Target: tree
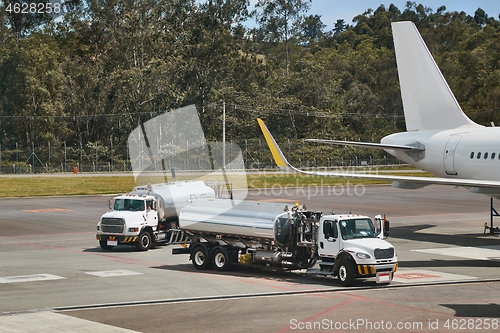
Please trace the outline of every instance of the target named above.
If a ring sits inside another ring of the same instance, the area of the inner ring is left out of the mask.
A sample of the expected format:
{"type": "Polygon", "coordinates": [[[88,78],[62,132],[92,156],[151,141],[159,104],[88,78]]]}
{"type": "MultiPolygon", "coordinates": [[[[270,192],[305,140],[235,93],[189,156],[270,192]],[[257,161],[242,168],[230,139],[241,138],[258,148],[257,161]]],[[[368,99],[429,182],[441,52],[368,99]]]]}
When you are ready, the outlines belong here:
{"type": "Polygon", "coordinates": [[[335,24],[334,27],[333,32],[334,30],[334,35],[338,35],[345,31],[347,27],[347,26],[345,23],[344,19],[338,19],[335,24]]]}
{"type": "Polygon", "coordinates": [[[303,14],[309,9],[309,3],[313,0],[259,0],[255,6],[258,10],[257,21],[259,23],[267,41],[274,42],[284,41],[285,45],[286,65],[286,75],[288,78],[289,72],[289,46],[288,46],[290,38],[299,31],[302,22],[304,18],[303,14]]]}
{"type": "Polygon", "coordinates": [[[480,26],[484,26],[486,23],[488,19],[488,16],[483,9],[479,8],[475,11],[474,17],[474,21],[480,26]]]}
{"type": "Polygon", "coordinates": [[[314,40],[318,40],[322,37],[323,30],[326,26],[321,20],[321,16],[319,15],[310,15],[306,17],[305,17],[302,23],[302,32],[303,36],[307,39],[314,40]]]}

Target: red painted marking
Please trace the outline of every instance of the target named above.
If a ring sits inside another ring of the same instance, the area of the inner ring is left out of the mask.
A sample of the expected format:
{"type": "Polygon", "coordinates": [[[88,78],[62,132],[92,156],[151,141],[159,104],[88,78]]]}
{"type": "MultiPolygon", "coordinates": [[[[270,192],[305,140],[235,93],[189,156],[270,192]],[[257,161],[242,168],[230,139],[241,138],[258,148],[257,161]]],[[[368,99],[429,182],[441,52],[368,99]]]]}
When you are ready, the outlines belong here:
{"type": "Polygon", "coordinates": [[[405,279],[410,280],[426,278],[440,278],[440,276],[433,275],[421,273],[413,272],[415,273],[409,273],[405,274],[397,273],[395,275],[396,277],[405,279]]]}

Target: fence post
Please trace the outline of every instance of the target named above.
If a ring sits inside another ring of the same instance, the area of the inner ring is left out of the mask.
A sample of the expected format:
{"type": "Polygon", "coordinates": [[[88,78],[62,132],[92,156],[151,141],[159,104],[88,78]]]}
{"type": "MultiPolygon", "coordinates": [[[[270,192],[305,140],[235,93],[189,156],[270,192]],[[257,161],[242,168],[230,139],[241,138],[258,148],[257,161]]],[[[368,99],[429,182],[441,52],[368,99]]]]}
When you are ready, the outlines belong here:
{"type": "Polygon", "coordinates": [[[64,141],[64,166],[62,171],[65,172],[66,172],[67,158],[67,152],[66,141],[64,141]]]}

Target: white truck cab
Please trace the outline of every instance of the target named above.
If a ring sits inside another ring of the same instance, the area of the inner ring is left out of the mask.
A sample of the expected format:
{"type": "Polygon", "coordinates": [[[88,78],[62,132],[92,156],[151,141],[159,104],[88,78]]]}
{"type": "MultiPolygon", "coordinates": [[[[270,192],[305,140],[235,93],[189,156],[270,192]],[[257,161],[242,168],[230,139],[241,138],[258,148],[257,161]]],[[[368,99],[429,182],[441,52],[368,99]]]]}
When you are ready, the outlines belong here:
{"type": "Polygon", "coordinates": [[[146,251],[155,243],[165,243],[169,244],[185,242],[185,236],[178,227],[178,211],[184,206],[194,200],[212,198],[216,196],[213,186],[220,187],[222,183],[206,183],[202,181],[178,181],[174,182],[136,186],[130,193],[117,196],[110,200],[109,208],[113,210],[103,214],[97,225],[97,232],[96,237],[102,249],[109,250],[120,244],[135,245],[138,250],[146,251]]]}
{"type": "Polygon", "coordinates": [[[110,249],[116,246],[120,243],[135,243],[137,248],[144,251],[150,248],[153,240],[152,236],[157,229],[159,224],[158,221],[157,202],[155,197],[150,195],[125,194],[114,198],[111,212],[105,213],[101,218],[97,226],[97,237],[103,249],[110,249]]]}
{"type": "Polygon", "coordinates": [[[356,277],[377,277],[377,282],[383,283],[392,281],[393,274],[397,269],[397,256],[394,247],[388,242],[384,240],[384,232],[388,231],[383,227],[378,231],[369,217],[360,215],[346,214],[342,215],[325,215],[319,220],[318,245],[318,256],[321,261],[319,264],[322,271],[333,272],[343,284],[351,284],[356,277]]]}

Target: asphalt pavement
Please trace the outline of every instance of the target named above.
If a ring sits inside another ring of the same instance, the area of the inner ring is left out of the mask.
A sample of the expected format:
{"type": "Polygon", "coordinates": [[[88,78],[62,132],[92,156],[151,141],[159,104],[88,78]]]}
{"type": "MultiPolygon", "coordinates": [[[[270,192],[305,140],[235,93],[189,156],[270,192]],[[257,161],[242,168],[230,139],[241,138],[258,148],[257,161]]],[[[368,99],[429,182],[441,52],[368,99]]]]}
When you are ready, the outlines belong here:
{"type": "Polygon", "coordinates": [[[346,185],[342,187],[292,187],[250,191],[247,199],[291,204],[298,202],[314,210],[360,213],[372,216],[385,213],[391,224],[389,241],[395,246],[400,262],[394,281],[388,286],[377,285],[373,280],[363,280],[349,288],[342,287],[335,279],[307,275],[302,272],[292,272],[237,269],[228,272],[196,271],[185,255],[171,255],[171,246],[158,246],[147,252],[137,252],[134,247],[120,246],[110,251],[102,251],[95,238],[96,224],[101,214],[108,210],[108,196],[89,196],[0,199],[0,332],[160,332],[186,330],[193,332],[285,332],[289,331],[368,332],[498,332],[500,312],[500,238],[483,233],[485,222],[489,223],[489,198],[451,187],[431,186],[418,190],[402,190],[387,186],[368,186],[346,185]]]}

